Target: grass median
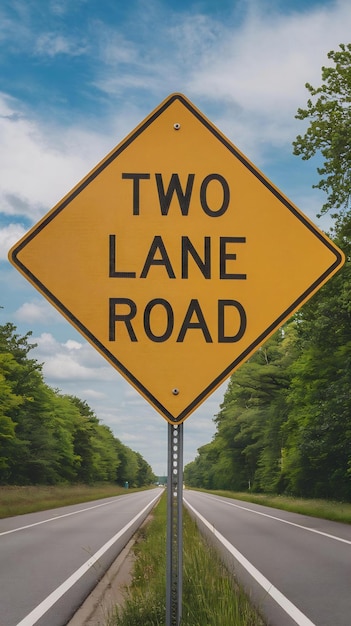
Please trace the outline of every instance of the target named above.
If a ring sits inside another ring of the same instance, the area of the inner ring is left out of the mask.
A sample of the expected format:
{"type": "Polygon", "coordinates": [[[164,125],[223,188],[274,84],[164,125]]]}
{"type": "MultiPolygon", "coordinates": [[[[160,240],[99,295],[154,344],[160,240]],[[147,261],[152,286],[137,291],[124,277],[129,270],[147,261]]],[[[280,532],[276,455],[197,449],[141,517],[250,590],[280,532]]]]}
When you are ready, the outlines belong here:
{"type": "MultiPolygon", "coordinates": [[[[246,596],[221,562],[216,553],[201,536],[194,521],[185,509],[183,523],[183,605],[182,626],[262,626],[264,621],[251,605],[246,596]]],[[[166,494],[164,494],[154,511],[152,522],[143,528],[134,549],[136,554],[132,582],[126,594],[123,607],[116,607],[115,613],[109,617],[105,626],[165,626],[166,569],[166,517],[167,511],[166,494]]]]}

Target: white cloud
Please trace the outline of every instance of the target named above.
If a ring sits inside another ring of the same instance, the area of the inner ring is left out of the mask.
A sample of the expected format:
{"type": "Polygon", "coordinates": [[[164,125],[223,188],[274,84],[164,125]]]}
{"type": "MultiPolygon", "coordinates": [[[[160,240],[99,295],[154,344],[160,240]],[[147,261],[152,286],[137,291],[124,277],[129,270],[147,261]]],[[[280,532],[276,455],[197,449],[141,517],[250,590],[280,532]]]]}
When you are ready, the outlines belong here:
{"type": "Polygon", "coordinates": [[[46,381],[51,385],[55,386],[64,381],[71,383],[75,381],[110,381],[115,375],[113,368],[107,365],[100,355],[88,344],[84,342],[80,343],[75,340],[68,340],[64,343],[58,342],[51,333],[43,333],[38,337],[33,337],[33,342],[37,344],[34,353],[35,358],[40,362],[44,361],[43,368],[43,373],[46,381]]]}
{"type": "Polygon", "coordinates": [[[50,127],[30,118],[28,112],[24,113],[23,107],[20,103],[4,94],[0,94],[0,134],[1,138],[0,167],[1,174],[0,195],[0,204],[2,212],[9,215],[24,215],[34,221],[41,217],[92,169],[111,147],[109,138],[78,127],[60,128],[54,125],[50,127]]]}
{"type": "Polygon", "coordinates": [[[87,388],[88,389],[83,389],[82,392],[84,397],[89,399],[100,400],[106,397],[106,393],[99,391],[95,389],[87,388]]]}
{"type": "Polygon", "coordinates": [[[208,51],[188,78],[188,85],[191,93],[207,100],[226,103],[224,126],[232,135],[241,137],[244,144],[267,142],[280,146],[296,135],[296,124],[294,116],[299,106],[303,107],[307,99],[306,81],[320,85],[320,71],[323,64],[328,65],[327,52],[338,47],[339,43],[349,41],[351,17],[351,4],[347,1],[334,2],[308,10],[292,13],[288,15],[276,14],[262,10],[249,13],[240,28],[233,31],[231,25],[223,28],[220,39],[208,51]]]}
{"type": "Polygon", "coordinates": [[[6,260],[9,249],[25,234],[26,230],[19,224],[11,223],[6,226],[0,229],[0,260],[6,260]]]}
{"type": "Polygon", "coordinates": [[[61,344],[56,340],[52,334],[47,332],[43,332],[40,336],[34,338],[34,340],[37,345],[37,352],[39,352],[42,357],[46,355],[52,355],[56,353],[62,349],[61,344]]]}
{"type": "Polygon", "coordinates": [[[22,44],[27,42],[29,35],[29,33],[25,23],[24,15],[26,12],[25,8],[20,3],[16,3],[16,12],[15,10],[16,17],[10,17],[4,6],[0,7],[0,40],[7,43],[9,50],[16,48],[18,49],[19,42],[22,44]]]}
{"type": "Polygon", "coordinates": [[[78,350],[82,349],[82,344],[77,341],[73,340],[68,340],[64,345],[70,350],[78,350]]]}
{"type": "MultiPolygon", "coordinates": [[[[302,124],[294,119],[298,107],[305,105],[308,95],[304,85],[307,81],[319,85],[321,78],[321,66],[328,63],[327,52],[350,38],[351,6],[348,0],[340,0],[285,14],[276,12],[267,2],[249,3],[245,13],[240,11],[240,20],[235,12],[222,22],[191,10],[177,13],[165,23],[165,15],[161,12],[161,23],[154,41],[144,37],[139,42],[128,41],[109,28],[107,37],[102,29],[99,37],[102,65],[93,84],[112,99],[133,96],[131,101],[143,100],[153,94],[154,102],[175,91],[182,91],[203,110],[206,106],[216,111],[211,120],[243,150],[249,152],[251,158],[263,158],[265,150],[272,147],[285,148],[302,129],[302,124]]],[[[151,6],[144,22],[148,28],[155,9],[151,6]]]]}
{"type": "Polygon", "coordinates": [[[101,23],[95,23],[94,27],[96,39],[99,44],[99,51],[100,59],[103,64],[114,68],[115,70],[117,64],[136,64],[139,60],[139,56],[137,50],[137,46],[131,42],[123,35],[119,33],[113,28],[109,27],[105,24],[101,23]]]}
{"type": "MultiPolygon", "coordinates": [[[[56,18],[62,16],[68,11],[72,11],[72,2],[62,0],[47,2],[39,9],[26,0],[17,0],[11,3],[11,8],[4,6],[0,7],[0,40],[6,41],[8,50],[12,52],[24,51],[29,56],[35,54],[50,56],[61,54],[76,56],[85,52],[86,44],[72,37],[63,36],[60,30],[60,21],[56,18]],[[39,28],[42,23],[53,23],[53,31],[41,33],[39,28]]],[[[81,3],[86,0],[75,0],[73,10],[81,3]]]]}
{"type": "MultiPolygon", "coordinates": [[[[59,16],[63,16],[67,12],[72,11],[72,0],[48,0],[47,4],[50,10],[55,15],[59,16]]],[[[88,0],[75,0],[75,8],[79,7],[79,5],[90,1],[88,0]]]]}
{"type": "Polygon", "coordinates": [[[14,316],[17,321],[24,322],[29,325],[34,324],[54,322],[58,322],[62,319],[53,307],[44,301],[24,302],[15,313],[14,316]]]}
{"type": "Polygon", "coordinates": [[[304,106],[308,95],[304,86],[306,80],[319,85],[321,64],[327,63],[328,50],[349,39],[349,26],[351,22],[351,4],[341,0],[302,12],[285,15],[250,10],[237,25],[228,18],[228,24],[223,24],[199,15],[177,14],[177,24],[163,25],[164,33],[151,47],[145,40],[141,48],[117,31],[100,24],[96,34],[102,62],[94,84],[110,96],[109,111],[104,123],[110,134],[116,133],[116,141],[112,144],[109,136],[93,132],[88,126],[89,120],[81,120],[81,126],[48,125],[35,119],[19,102],[5,94],[0,95],[0,133],[2,140],[0,159],[1,180],[0,189],[0,207],[7,215],[24,215],[34,221],[43,215],[89,171],[148,111],[141,112],[137,97],[129,99],[129,91],[142,91],[157,104],[158,100],[175,90],[183,91],[203,110],[206,105],[211,109],[215,106],[215,113],[212,119],[250,158],[261,161],[269,149],[286,147],[303,128],[294,118],[298,106],[304,106]],[[125,98],[125,105],[118,104],[118,118],[113,107],[117,95],[118,101],[123,94],[125,98]],[[116,64],[124,70],[116,72],[116,64]]]}
{"type": "Polygon", "coordinates": [[[86,381],[89,380],[104,379],[104,372],[87,367],[81,364],[74,359],[71,354],[62,354],[62,353],[46,357],[45,363],[43,369],[44,375],[47,380],[63,381],[82,380],[86,381]]]}
{"type": "Polygon", "coordinates": [[[49,33],[44,33],[39,36],[36,42],[35,51],[37,55],[52,57],[61,54],[72,56],[79,56],[85,54],[87,50],[87,44],[72,39],[53,32],[47,32],[49,33]]]}

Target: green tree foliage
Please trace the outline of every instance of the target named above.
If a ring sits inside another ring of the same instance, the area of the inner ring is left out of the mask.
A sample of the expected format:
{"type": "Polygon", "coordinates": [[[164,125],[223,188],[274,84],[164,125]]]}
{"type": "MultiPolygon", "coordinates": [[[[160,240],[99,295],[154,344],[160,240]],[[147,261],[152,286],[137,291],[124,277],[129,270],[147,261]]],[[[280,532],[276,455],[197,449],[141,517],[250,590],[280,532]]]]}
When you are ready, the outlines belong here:
{"type": "MultiPolygon", "coordinates": [[[[287,439],[285,466],[287,486],[291,492],[310,496],[346,499],[351,498],[351,400],[350,395],[351,373],[351,272],[350,261],[304,308],[299,330],[300,356],[291,367],[291,384],[289,392],[289,413],[285,428],[287,439]]],[[[351,246],[343,236],[343,247],[347,254],[351,254],[351,246]]]]}
{"type": "Polygon", "coordinates": [[[22,398],[13,392],[11,383],[8,379],[8,373],[15,368],[16,364],[14,357],[10,354],[0,354],[0,471],[6,470],[9,466],[10,459],[14,449],[15,431],[15,424],[11,417],[12,412],[22,403],[22,398]]]}
{"type": "Polygon", "coordinates": [[[326,203],[322,207],[321,214],[333,209],[339,209],[346,210],[350,208],[351,176],[351,80],[351,44],[340,44],[340,51],[330,51],[327,57],[333,61],[333,66],[322,67],[322,85],[316,89],[306,82],[306,86],[311,96],[308,100],[306,108],[299,108],[296,117],[301,120],[309,120],[309,125],[304,135],[298,135],[293,143],[295,155],[301,156],[306,161],[320,152],[324,160],[323,165],[317,169],[321,179],[315,187],[325,191],[328,196],[326,203]]]}
{"type": "Polygon", "coordinates": [[[136,455],[128,446],[123,445],[117,438],[115,442],[116,447],[120,460],[120,465],[118,471],[118,478],[117,480],[120,485],[123,485],[127,483],[130,487],[137,486],[138,460],[136,455]]]}
{"type": "Polygon", "coordinates": [[[21,338],[16,332],[16,327],[10,323],[0,326],[0,484],[53,484],[63,482],[80,482],[111,481],[123,484],[128,481],[131,487],[151,484],[155,479],[150,467],[140,454],[131,450],[115,438],[111,430],[100,422],[87,403],[76,397],[64,395],[45,384],[40,364],[34,359],[30,359],[28,355],[33,346],[30,342],[31,332],[21,338]],[[120,474],[123,467],[123,478],[120,474]]]}
{"type": "Polygon", "coordinates": [[[281,458],[284,445],[282,426],[285,422],[287,413],[286,398],[289,386],[289,367],[295,353],[295,347],[293,339],[295,332],[294,323],[289,323],[284,332],[279,331],[244,365],[232,375],[219,413],[216,417],[217,431],[211,443],[199,449],[199,455],[192,466],[185,467],[185,479],[192,485],[214,488],[241,490],[252,488],[256,490],[273,491],[278,490],[281,479],[281,458]]]}
{"type": "Polygon", "coordinates": [[[140,487],[144,485],[149,485],[155,482],[155,477],[150,466],[145,460],[140,453],[136,452],[135,454],[137,458],[138,467],[137,474],[137,478],[136,480],[137,484],[136,486],[140,487]]]}

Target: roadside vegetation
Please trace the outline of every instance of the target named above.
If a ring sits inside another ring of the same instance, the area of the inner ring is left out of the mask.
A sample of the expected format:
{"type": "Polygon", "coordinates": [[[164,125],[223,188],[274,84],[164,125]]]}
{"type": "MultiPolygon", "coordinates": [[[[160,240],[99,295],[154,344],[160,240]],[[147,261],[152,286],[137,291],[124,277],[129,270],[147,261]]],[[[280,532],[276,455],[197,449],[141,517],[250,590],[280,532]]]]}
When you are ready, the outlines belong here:
{"type": "Polygon", "coordinates": [[[219,490],[215,491],[209,491],[211,494],[258,504],[283,510],[328,520],[351,524],[351,503],[347,503],[318,499],[311,499],[297,498],[281,495],[246,493],[241,493],[219,490]]]}
{"type": "Polygon", "coordinates": [[[0,487],[0,519],[12,516],[18,515],[86,502],[116,496],[134,491],[140,491],[141,488],[127,489],[121,487],[115,484],[103,483],[92,486],[86,485],[28,486],[6,486],[0,487]]]}
{"type": "MultiPolygon", "coordinates": [[[[262,626],[264,621],[251,605],[244,593],[236,583],[233,577],[221,562],[216,553],[201,536],[195,523],[186,511],[184,511],[183,538],[183,605],[182,626],[217,626],[222,623],[228,626],[262,626]]],[[[165,626],[166,566],[166,494],[164,494],[155,509],[152,521],[142,529],[139,539],[135,546],[136,561],[134,565],[133,580],[126,594],[124,607],[116,607],[115,613],[108,619],[106,626],[165,626]]]]}

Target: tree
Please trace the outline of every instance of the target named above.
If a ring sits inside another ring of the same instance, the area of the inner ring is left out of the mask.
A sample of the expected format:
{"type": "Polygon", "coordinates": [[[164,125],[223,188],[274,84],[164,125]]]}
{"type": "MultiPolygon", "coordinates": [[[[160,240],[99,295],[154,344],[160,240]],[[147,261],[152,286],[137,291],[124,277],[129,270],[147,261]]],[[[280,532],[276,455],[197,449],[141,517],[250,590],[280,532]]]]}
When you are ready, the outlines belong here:
{"type": "Polygon", "coordinates": [[[74,446],[74,450],[76,457],[76,481],[86,483],[92,483],[96,479],[92,439],[95,434],[97,426],[99,422],[95,414],[85,401],[83,401],[75,396],[68,396],[68,398],[77,411],[79,418],[74,420],[73,442],[74,446]]]}
{"type": "Polygon", "coordinates": [[[232,484],[232,464],[229,455],[220,457],[220,451],[218,448],[218,438],[210,443],[203,446],[198,449],[198,454],[195,460],[187,465],[184,469],[184,480],[187,486],[196,487],[200,487],[208,489],[225,488],[230,488],[232,484]],[[228,468],[223,468],[227,461],[228,468]],[[228,484],[225,482],[229,480],[228,484]]]}
{"type": "Polygon", "coordinates": [[[0,482],[7,473],[11,457],[14,451],[15,433],[15,424],[11,417],[14,410],[23,402],[23,398],[13,393],[12,386],[8,378],[8,372],[17,366],[15,359],[11,354],[5,353],[0,353],[0,482]]]}
{"type": "Polygon", "coordinates": [[[139,487],[150,485],[156,481],[156,478],[153,472],[151,467],[139,452],[135,452],[138,462],[137,485],[139,487]]]}
{"type": "MultiPolygon", "coordinates": [[[[295,495],[334,498],[350,501],[351,495],[350,471],[351,467],[351,402],[350,395],[351,373],[351,263],[346,263],[342,270],[319,291],[303,308],[299,316],[298,330],[299,354],[291,368],[291,382],[287,397],[288,407],[288,419],[283,428],[286,442],[284,453],[284,473],[287,490],[295,495]]],[[[342,244],[347,257],[351,252],[351,237],[347,243],[347,229],[345,221],[342,244]]]]}
{"type": "Polygon", "coordinates": [[[123,444],[120,440],[115,438],[115,446],[120,460],[120,464],[117,470],[117,483],[123,487],[128,482],[129,487],[133,487],[137,486],[138,474],[138,469],[139,469],[137,453],[136,453],[131,449],[127,446],[123,444]]]}
{"type": "Polygon", "coordinates": [[[116,481],[117,473],[117,469],[120,463],[116,450],[114,438],[111,429],[107,426],[99,423],[92,438],[94,470],[94,480],[99,481],[107,481],[112,482],[116,481]]]}
{"type": "Polygon", "coordinates": [[[305,135],[298,135],[293,143],[294,153],[306,161],[320,152],[324,160],[323,166],[316,169],[322,178],[314,187],[325,191],[328,195],[327,200],[321,210],[321,214],[325,213],[332,209],[341,209],[342,213],[350,209],[351,178],[351,44],[340,44],[340,51],[330,51],[327,56],[335,65],[331,67],[322,67],[322,85],[315,89],[310,83],[306,83],[306,87],[310,93],[306,108],[299,108],[295,118],[302,120],[311,120],[305,135]]]}
{"type": "Polygon", "coordinates": [[[190,466],[185,468],[185,477],[188,485],[216,489],[247,490],[249,486],[256,490],[275,491],[280,489],[282,468],[281,459],[284,445],[282,426],[287,418],[286,396],[289,383],[289,368],[295,353],[295,324],[290,322],[285,327],[284,332],[279,330],[236,372],[232,375],[219,413],[216,417],[217,431],[212,442],[199,449],[198,456],[190,466]]]}
{"type": "Polygon", "coordinates": [[[64,482],[120,481],[121,477],[131,485],[138,486],[151,483],[154,478],[151,468],[141,456],[125,446],[115,438],[110,428],[102,424],[87,403],[74,396],[63,395],[46,385],[43,378],[41,364],[27,356],[33,345],[29,343],[30,332],[21,338],[16,332],[16,327],[9,323],[0,327],[0,484],[52,484],[64,482]]]}

